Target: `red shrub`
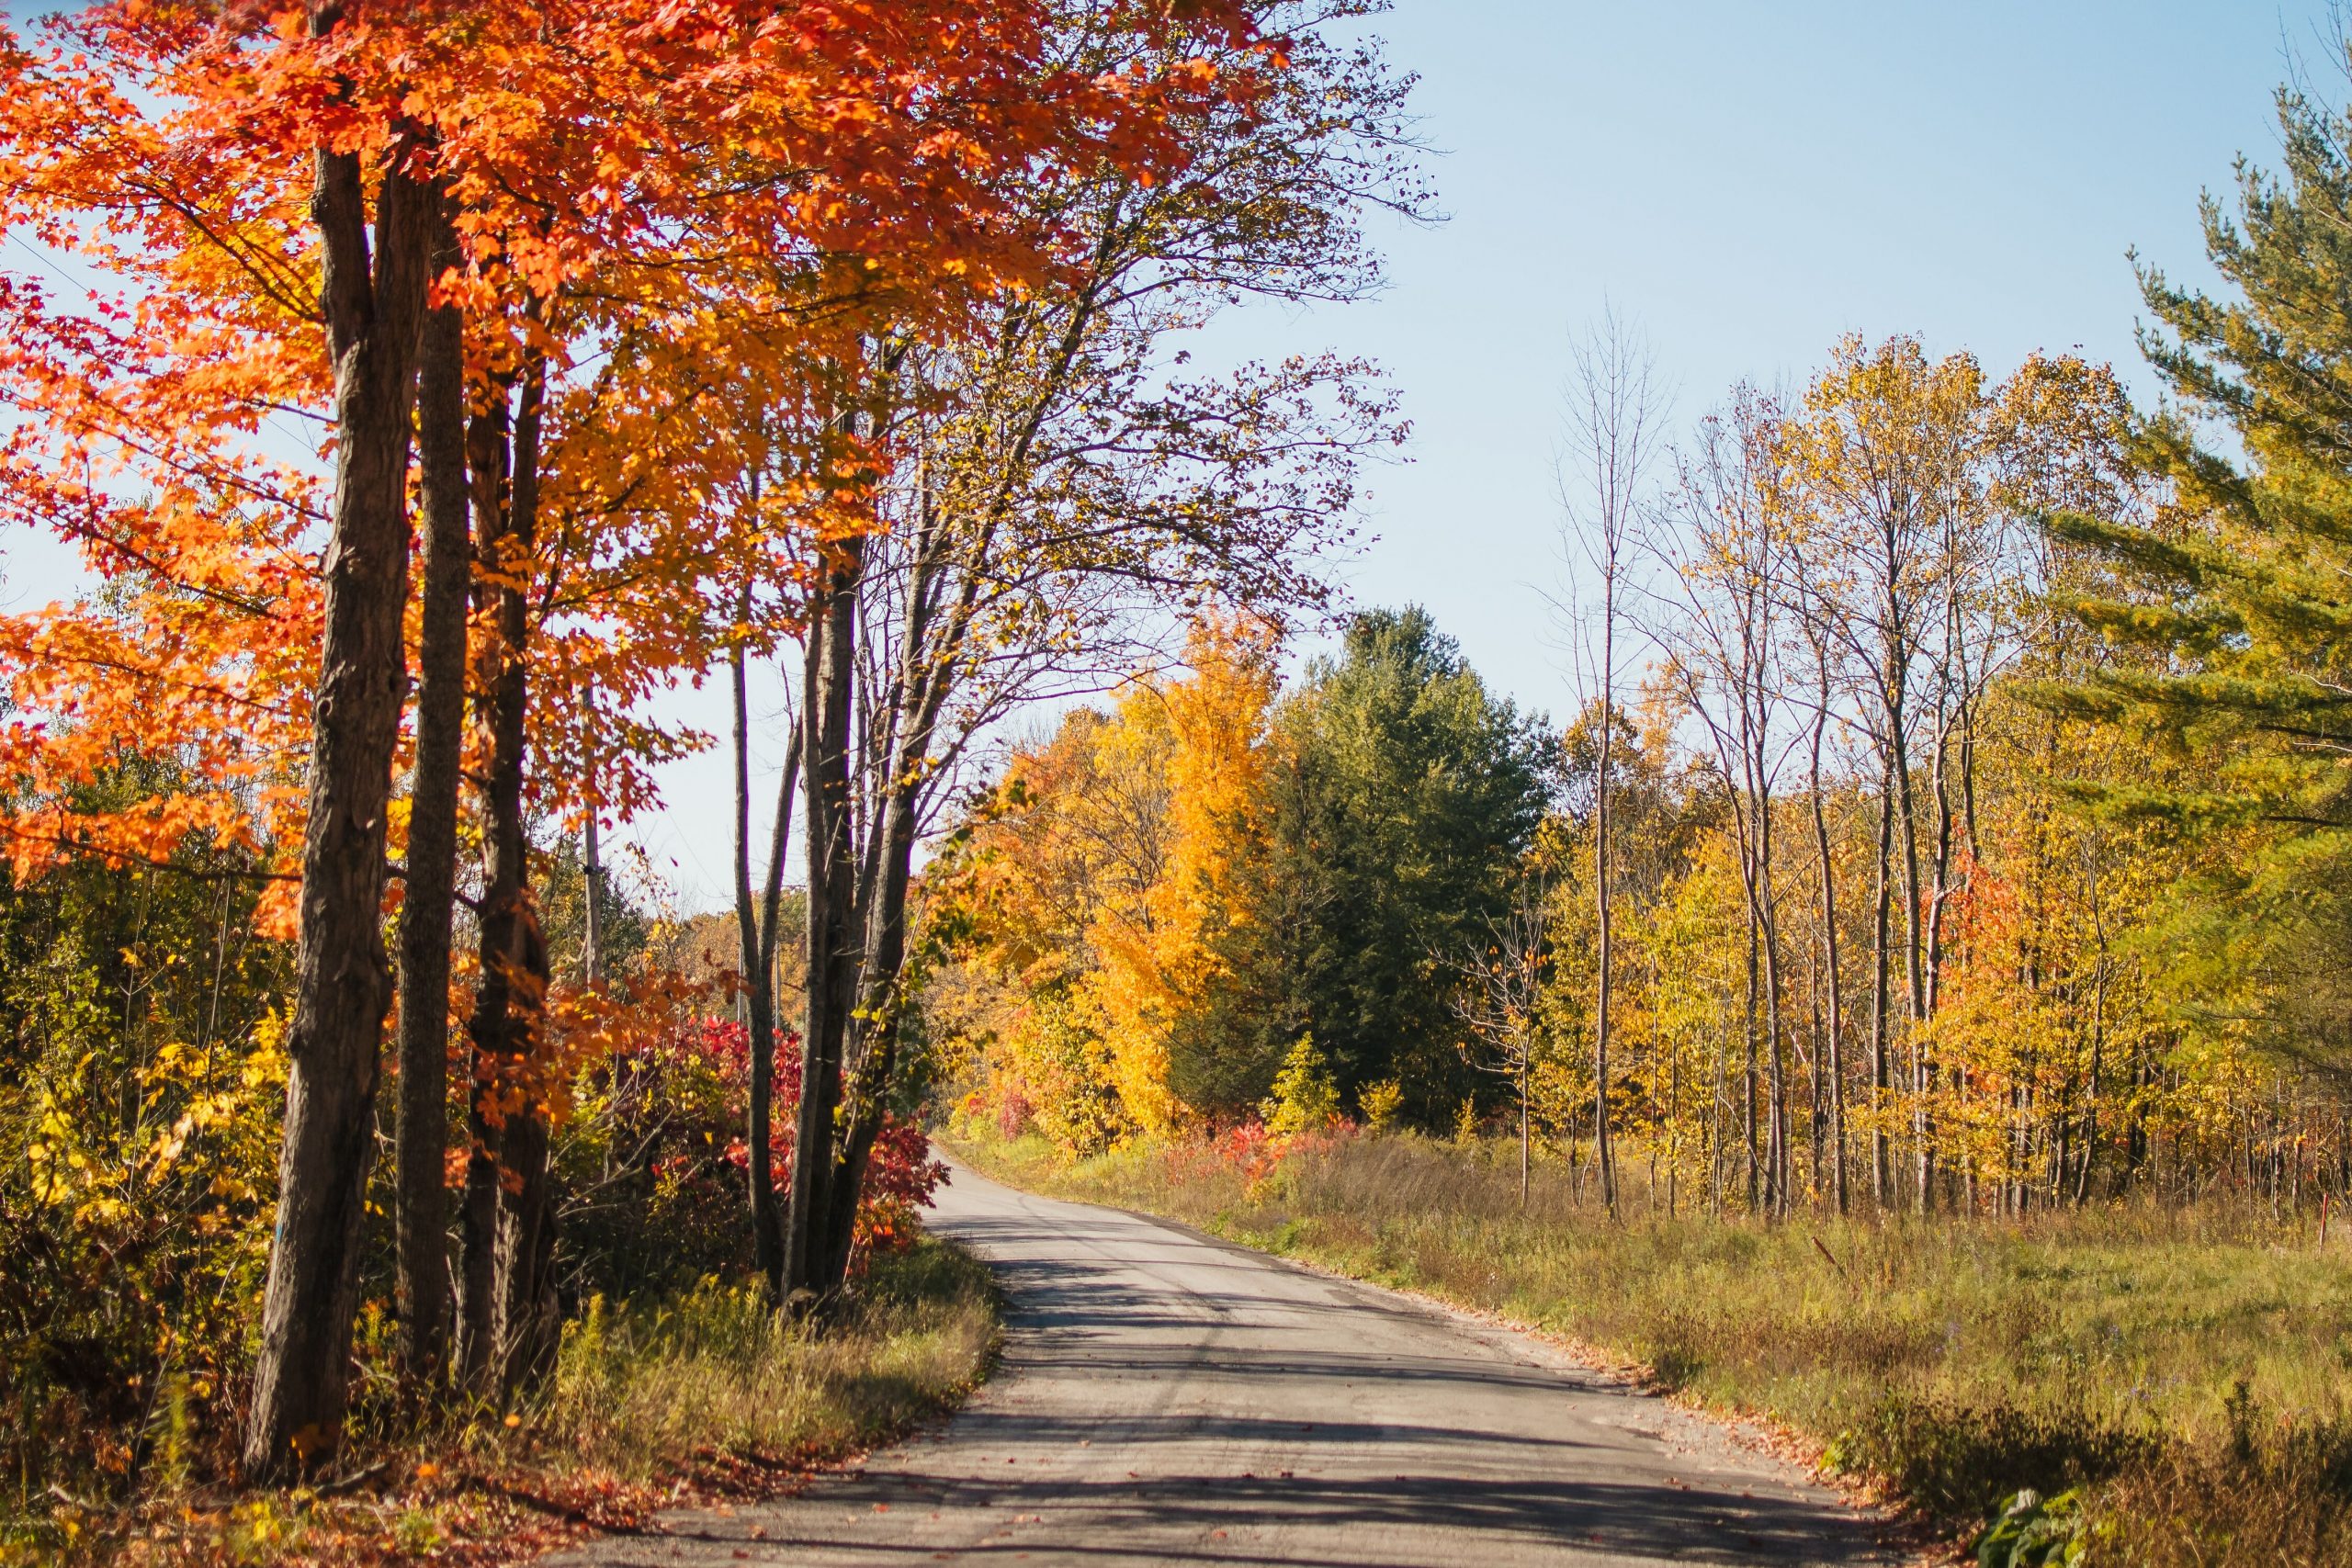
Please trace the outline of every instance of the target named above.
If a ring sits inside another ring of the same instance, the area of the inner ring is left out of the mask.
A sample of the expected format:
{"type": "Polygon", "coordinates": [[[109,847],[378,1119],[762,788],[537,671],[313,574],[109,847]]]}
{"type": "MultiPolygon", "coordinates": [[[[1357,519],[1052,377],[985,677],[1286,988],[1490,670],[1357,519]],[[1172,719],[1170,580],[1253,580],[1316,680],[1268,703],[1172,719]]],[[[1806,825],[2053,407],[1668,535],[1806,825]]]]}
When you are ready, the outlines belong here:
{"type": "MultiPolygon", "coordinates": [[[[855,1228],[854,1253],[861,1258],[873,1252],[895,1250],[912,1243],[916,1211],[925,1206],[946,1178],[945,1165],[933,1157],[926,1133],[919,1126],[887,1112],[867,1165],[855,1228]]],[[[770,1144],[779,1189],[788,1184],[801,1077],[799,1038],[786,1031],[777,1042],[775,1103],[770,1144]]],[[[704,1022],[699,1044],[718,1065],[741,1128],[748,1116],[750,1062],[749,1032],[743,1024],[729,1021],[704,1022]]],[[[748,1169],[748,1147],[739,1134],[727,1145],[726,1162],[739,1172],[748,1169]]]]}

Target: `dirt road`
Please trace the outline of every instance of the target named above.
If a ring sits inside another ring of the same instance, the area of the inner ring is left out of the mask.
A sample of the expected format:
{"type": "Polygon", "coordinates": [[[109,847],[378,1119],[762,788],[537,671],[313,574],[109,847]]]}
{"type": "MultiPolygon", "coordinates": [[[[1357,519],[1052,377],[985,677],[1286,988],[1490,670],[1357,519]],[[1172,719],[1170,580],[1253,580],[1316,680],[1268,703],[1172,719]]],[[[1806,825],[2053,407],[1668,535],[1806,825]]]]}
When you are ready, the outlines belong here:
{"type": "Polygon", "coordinates": [[[1790,1468],[1743,1447],[1713,1424],[1617,1386],[1534,1339],[1441,1313],[1392,1292],[1322,1276],[1136,1214],[1023,1195],[959,1168],[930,1224],[986,1257],[1010,1292],[1009,1340],[998,1375],[943,1428],[768,1506],[669,1516],[659,1534],[605,1541],[564,1557],[574,1568],[1013,1562],[1101,1565],[1225,1562],[1354,1568],[1358,1565],[1709,1563],[1879,1563],[1871,1523],[1790,1468]]]}

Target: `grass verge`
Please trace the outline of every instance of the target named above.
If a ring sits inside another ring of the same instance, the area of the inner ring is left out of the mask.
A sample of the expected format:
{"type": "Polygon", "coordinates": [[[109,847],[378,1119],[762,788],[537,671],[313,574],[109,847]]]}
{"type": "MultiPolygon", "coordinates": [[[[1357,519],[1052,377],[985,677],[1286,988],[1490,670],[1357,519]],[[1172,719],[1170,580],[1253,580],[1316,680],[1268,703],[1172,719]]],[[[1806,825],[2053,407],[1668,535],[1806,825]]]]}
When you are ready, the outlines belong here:
{"type": "Polygon", "coordinates": [[[1813,1440],[1826,1469],[1869,1478],[1958,1539],[1972,1538],[2021,1488],[2066,1499],[2043,1524],[2009,1530],[1996,1562],[2190,1565],[2352,1563],[2352,1277],[2309,1236],[2242,1212],[2111,1209],[2015,1222],[1794,1220],[1775,1224],[1654,1212],[1638,1194],[1613,1224],[1556,1168],[1541,1171],[1522,1209],[1514,1155],[1406,1136],[1306,1140],[1274,1153],[1202,1145],[1131,1148],[1069,1165],[1038,1138],[1005,1142],[969,1127],[955,1148],[979,1169],[1035,1190],[1154,1212],[1243,1243],[1512,1318],[1644,1368],[1658,1383],[1704,1404],[1774,1421],[1813,1440]]]}
{"type": "Polygon", "coordinates": [[[690,1501],[729,1503],[775,1492],[808,1470],[896,1438],[924,1418],[958,1403],[985,1373],[998,1338],[997,1298],[985,1269],[968,1255],[929,1238],[876,1261],[843,1315],[820,1334],[783,1324],[753,1292],[707,1285],[656,1306],[609,1307],[595,1302],[568,1325],[553,1390],[533,1408],[436,1421],[399,1438],[358,1441],[345,1479],[318,1487],[230,1497],[165,1489],[128,1510],[60,1508],[39,1538],[0,1547],[0,1561],[60,1564],[130,1563],[164,1568],[340,1568],[422,1560],[469,1568],[525,1559],[584,1535],[633,1528],[658,1509],[690,1501]]]}

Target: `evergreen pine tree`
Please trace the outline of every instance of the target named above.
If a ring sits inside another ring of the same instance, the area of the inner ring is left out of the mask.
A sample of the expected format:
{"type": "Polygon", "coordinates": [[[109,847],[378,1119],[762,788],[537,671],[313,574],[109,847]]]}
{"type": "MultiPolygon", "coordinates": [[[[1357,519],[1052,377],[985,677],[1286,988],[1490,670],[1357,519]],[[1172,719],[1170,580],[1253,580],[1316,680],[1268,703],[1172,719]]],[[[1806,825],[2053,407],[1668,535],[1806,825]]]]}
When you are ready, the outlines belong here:
{"type": "Polygon", "coordinates": [[[2283,91],[2284,178],[2240,162],[2234,214],[2210,193],[2201,205],[2207,253],[2229,290],[2218,299],[2142,269],[2143,296],[2163,329],[2143,333],[2143,349],[2179,401],[2139,424],[2134,444],[2161,499],[2144,518],[2055,516],[2052,534],[2101,580],[2061,597],[2121,655],[2074,684],[2042,691],[2052,706],[2134,728],[2154,744],[2145,775],[2088,792],[2103,808],[2219,836],[2228,849],[2209,876],[2181,889],[2163,927],[2172,936],[2177,976],[2211,1014],[2256,1021],[2271,1043],[2305,1056],[2351,1066],[2352,959],[2352,120],[2283,91]]]}

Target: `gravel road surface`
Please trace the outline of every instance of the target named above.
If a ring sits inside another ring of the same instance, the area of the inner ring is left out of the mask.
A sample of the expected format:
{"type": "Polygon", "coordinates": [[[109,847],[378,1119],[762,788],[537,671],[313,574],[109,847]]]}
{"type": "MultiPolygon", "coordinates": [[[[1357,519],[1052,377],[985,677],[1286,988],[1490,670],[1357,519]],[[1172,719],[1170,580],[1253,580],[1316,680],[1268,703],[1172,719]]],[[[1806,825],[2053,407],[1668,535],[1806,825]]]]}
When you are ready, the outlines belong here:
{"type": "Polygon", "coordinates": [[[1541,1341],[1120,1211],[1032,1197],[957,1168],[929,1224],[987,1258],[1009,1293],[1008,1341],[998,1373],[962,1412],[935,1430],[770,1504],[668,1515],[649,1534],[602,1540],[555,1560],[570,1568],[652,1568],[922,1563],[1405,1565],[1885,1563],[1871,1519],[1711,1422],[1623,1387],[1541,1341]]]}

